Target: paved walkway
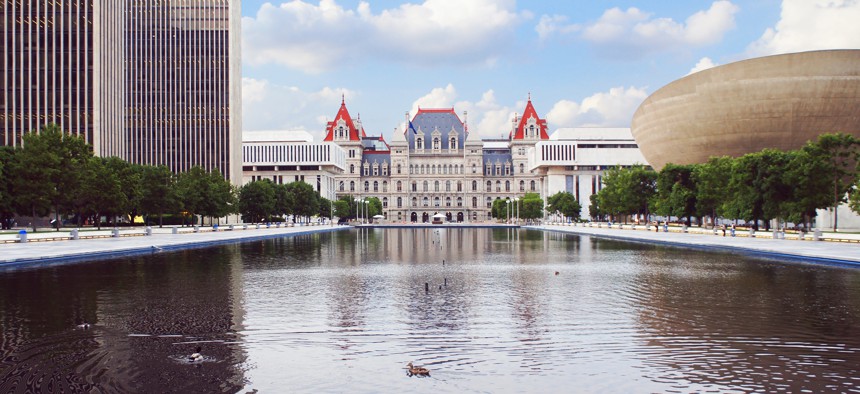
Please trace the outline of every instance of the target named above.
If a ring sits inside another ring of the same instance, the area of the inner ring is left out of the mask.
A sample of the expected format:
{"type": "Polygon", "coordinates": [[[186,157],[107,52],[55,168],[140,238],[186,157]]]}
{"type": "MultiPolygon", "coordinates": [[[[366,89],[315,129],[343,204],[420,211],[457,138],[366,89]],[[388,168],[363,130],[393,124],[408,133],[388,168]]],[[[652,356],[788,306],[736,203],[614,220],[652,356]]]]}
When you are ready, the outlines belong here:
{"type": "Polygon", "coordinates": [[[662,244],[675,246],[724,251],[764,257],[849,266],[860,268],[860,244],[805,240],[774,239],[770,237],[736,237],[717,235],[710,233],[653,232],[653,226],[651,231],[626,229],[573,226],[547,225],[545,226],[527,226],[527,228],[625,240],[629,241],[662,244]]]}
{"type": "Polygon", "coordinates": [[[0,269],[5,268],[89,260],[153,253],[169,250],[176,250],[211,246],[221,244],[276,238],[296,235],[349,229],[352,227],[325,225],[321,226],[275,227],[258,229],[252,224],[246,229],[237,225],[233,231],[225,231],[225,225],[218,231],[212,231],[212,227],[202,227],[195,233],[193,227],[178,228],[178,234],[173,234],[173,228],[153,228],[153,234],[145,237],[143,229],[120,231],[120,237],[111,237],[111,230],[80,232],[81,237],[97,235],[104,237],[87,239],[69,240],[69,232],[40,232],[28,235],[29,243],[0,243],[0,269]],[[60,237],[66,240],[55,240],[48,242],[36,242],[37,238],[60,237]]]}

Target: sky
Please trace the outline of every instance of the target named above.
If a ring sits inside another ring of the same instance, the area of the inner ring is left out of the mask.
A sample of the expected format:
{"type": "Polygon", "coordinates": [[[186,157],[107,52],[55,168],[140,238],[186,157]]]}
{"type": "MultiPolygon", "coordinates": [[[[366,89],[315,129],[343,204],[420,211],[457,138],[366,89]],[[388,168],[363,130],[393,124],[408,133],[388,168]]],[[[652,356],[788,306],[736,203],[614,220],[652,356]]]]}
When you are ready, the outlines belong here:
{"type": "Polygon", "coordinates": [[[860,0],[749,0],[685,1],[521,0],[448,0],[402,1],[304,0],[282,1],[242,0],[243,130],[305,130],[321,142],[326,122],[333,119],[344,99],[352,117],[359,117],[368,135],[383,135],[389,142],[395,129],[401,129],[407,112],[413,117],[419,108],[454,108],[462,119],[465,110],[470,132],[485,138],[507,137],[514,114],[522,114],[529,96],[538,113],[547,119],[551,131],[567,127],[629,127],[634,111],[646,97],[668,83],[696,71],[753,57],[821,49],[860,48],[860,0]]]}

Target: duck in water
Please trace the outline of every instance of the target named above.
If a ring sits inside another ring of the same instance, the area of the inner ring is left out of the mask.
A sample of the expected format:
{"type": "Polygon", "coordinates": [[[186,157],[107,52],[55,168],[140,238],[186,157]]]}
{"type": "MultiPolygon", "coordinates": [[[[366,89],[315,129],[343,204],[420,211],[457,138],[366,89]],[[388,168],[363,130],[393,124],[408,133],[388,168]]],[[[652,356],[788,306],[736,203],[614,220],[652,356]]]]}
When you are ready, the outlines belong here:
{"type": "Polygon", "coordinates": [[[420,377],[430,376],[430,371],[426,368],[413,366],[413,362],[409,362],[407,365],[408,371],[407,373],[410,377],[416,375],[420,377]]]}
{"type": "Polygon", "coordinates": [[[201,353],[201,347],[199,346],[195,348],[195,353],[191,354],[188,358],[187,360],[192,363],[202,361],[203,357],[201,353]]]}

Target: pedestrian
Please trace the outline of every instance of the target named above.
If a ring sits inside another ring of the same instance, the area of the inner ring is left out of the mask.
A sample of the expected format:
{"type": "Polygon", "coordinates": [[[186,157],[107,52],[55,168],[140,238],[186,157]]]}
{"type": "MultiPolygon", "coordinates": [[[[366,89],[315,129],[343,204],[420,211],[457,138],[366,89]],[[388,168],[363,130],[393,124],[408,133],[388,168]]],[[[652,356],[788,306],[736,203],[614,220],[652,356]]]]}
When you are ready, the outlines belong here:
{"type": "Polygon", "coordinates": [[[722,234],[724,238],[726,235],[726,226],[724,223],[722,226],[722,234]]]}

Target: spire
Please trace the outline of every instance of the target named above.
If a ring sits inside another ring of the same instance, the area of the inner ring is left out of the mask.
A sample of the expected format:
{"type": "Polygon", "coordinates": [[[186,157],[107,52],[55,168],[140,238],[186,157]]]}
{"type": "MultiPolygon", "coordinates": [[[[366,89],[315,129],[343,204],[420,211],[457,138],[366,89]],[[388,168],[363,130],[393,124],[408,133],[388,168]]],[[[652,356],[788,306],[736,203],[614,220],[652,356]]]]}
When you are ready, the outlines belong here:
{"type": "Polygon", "coordinates": [[[345,105],[345,95],[346,94],[342,93],[342,105],[345,105]]]}

